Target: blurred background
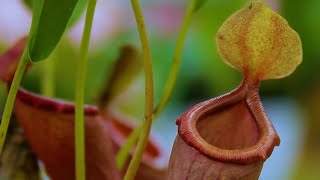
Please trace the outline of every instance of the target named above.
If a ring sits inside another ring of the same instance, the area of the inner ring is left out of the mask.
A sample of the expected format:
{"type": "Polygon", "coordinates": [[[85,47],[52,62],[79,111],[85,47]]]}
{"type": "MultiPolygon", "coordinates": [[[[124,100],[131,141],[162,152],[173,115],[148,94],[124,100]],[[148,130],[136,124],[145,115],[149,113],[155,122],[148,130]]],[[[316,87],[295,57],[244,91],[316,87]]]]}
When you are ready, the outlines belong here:
{"type": "MultiPolygon", "coordinates": [[[[281,139],[281,145],[275,149],[272,155],[265,163],[260,179],[265,180],[315,180],[320,179],[319,171],[320,163],[320,66],[320,0],[265,0],[272,8],[286,18],[291,26],[299,33],[302,40],[304,53],[303,62],[291,76],[283,79],[262,82],[260,92],[264,106],[281,139]]],[[[207,4],[194,15],[185,45],[181,68],[175,89],[167,107],[154,124],[153,132],[160,138],[169,153],[178,129],[174,122],[180,114],[196,103],[228,92],[238,86],[242,78],[240,74],[222,62],[217,53],[214,38],[217,29],[228,16],[249,2],[246,0],[208,0],[207,4]]],[[[98,96],[106,83],[121,46],[125,44],[131,44],[141,47],[130,2],[122,0],[98,0],[93,27],[88,66],[86,86],[86,103],[95,104],[98,96]]],[[[154,70],[155,94],[155,103],[159,102],[171,65],[175,42],[181,21],[189,1],[185,0],[141,0],[151,44],[154,70]]],[[[78,15],[80,19],[72,24],[59,45],[50,58],[54,63],[55,97],[66,100],[73,101],[75,84],[75,68],[83,25],[84,16],[79,9],[78,15]]],[[[31,11],[23,0],[0,0],[0,53],[2,53],[19,39],[23,37],[28,33],[31,21],[31,11]]],[[[142,71],[126,92],[117,98],[113,106],[134,119],[140,120],[143,116],[144,96],[144,84],[142,71]]],[[[34,65],[24,79],[22,84],[28,90],[40,93],[42,81],[42,74],[46,61],[34,65]]],[[[4,106],[5,99],[7,95],[4,84],[0,84],[0,109],[4,106]]]]}

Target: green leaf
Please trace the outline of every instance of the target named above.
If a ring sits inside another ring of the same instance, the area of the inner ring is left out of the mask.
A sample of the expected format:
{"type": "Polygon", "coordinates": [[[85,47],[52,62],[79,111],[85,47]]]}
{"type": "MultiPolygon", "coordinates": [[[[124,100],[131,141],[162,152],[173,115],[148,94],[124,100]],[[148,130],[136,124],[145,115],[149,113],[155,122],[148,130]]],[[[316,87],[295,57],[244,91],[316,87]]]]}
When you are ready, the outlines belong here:
{"type": "Polygon", "coordinates": [[[56,46],[60,40],[68,24],[76,6],[79,0],[33,0],[33,18],[29,38],[28,49],[29,47],[29,54],[31,61],[35,62],[40,61],[44,59],[49,56],[56,46]]]}
{"type": "Polygon", "coordinates": [[[23,2],[26,6],[28,8],[31,10],[33,5],[33,0],[23,0],[23,2]]]}
{"type": "Polygon", "coordinates": [[[143,63],[141,55],[135,47],[130,45],[126,45],[121,48],[121,50],[120,54],[114,66],[108,83],[105,88],[101,94],[99,99],[99,103],[100,107],[104,107],[108,105],[112,100],[126,90],[137,76],[142,69],[143,65],[143,63]]]}
{"type": "MultiPolygon", "coordinates": [[[[84,12],[88,3],[88,0],[79,0],[79,1],[70,19],[70,21],[68,25],[68,28],[71,28],[80,18],[84,12]]],[[[33,9],[33,0],[23,0],[23,2],[28,9],[31,10],[33,9]]]]}
{"type": "Polygon", "coordinates": [[[196,4],[194,10],[194,12],[198,12],[197,11],[202,8],[202,6],[209,0],[196,0],[196,4]]]}

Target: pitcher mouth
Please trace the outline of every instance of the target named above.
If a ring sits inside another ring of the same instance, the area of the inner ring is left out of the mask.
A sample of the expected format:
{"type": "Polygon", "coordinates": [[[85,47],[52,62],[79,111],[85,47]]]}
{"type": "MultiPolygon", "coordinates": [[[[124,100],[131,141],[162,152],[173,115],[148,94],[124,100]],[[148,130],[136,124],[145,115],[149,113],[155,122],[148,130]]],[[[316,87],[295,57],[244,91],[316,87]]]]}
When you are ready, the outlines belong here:
{"type": "MultiPolygon", "coordinates": [[[[56,99],[51,98],[36,94],[26,90],[20,87],[17,93],[17,98],[27,104],[33,107],[44,110],[49,111],[56,112],[60,112],[66,114],[74,114],[75,110],[75,108],[74,103],[56,99]]],[[[94,116],[99,115],[99,110],[97,107],[90,105],[85,105],[84,108],[84,112],[86,116],[94,116]]]]}
{"type": "Polygon", "coordinates": [[[210,158],[222,161],[243,164],[247,164],[259,160],[265,161],[271,154],[275,146],[280,145],[280,139],[272,124],[266,114],[260,101],[258,91],[259,81],[253,85],[249,85],[248,81],[244,79],[240,86],[233,91],[224,95],[200,103],[192,107],[178,118],[176,122],[178,126],[178,132],[181,138],[188,144],[206,156],[210,158]]]}

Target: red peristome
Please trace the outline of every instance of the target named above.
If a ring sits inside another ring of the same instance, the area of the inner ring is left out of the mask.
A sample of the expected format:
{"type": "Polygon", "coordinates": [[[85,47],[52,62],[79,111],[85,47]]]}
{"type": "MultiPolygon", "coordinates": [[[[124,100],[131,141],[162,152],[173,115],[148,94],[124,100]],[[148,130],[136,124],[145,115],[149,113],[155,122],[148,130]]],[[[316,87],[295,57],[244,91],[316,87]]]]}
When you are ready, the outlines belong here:
{"type": "Polygon", "coordinates": [[[194,106],[178,118],[177,122],[179,135],[185,142],[205,155],[211,158],[222,161],[237,163],[248,164],[254,161],[261,160],[263,161],[270,156],[275,146],[280,145],[280,140],[272,124],[265,113],[260,101],[258,90],[258,84],[249,87],[245,79],[242,84],[235,90],[225,95],[205,101],[194,106]],[[203,125],[204,121],[208,122],[205,126],[203,125]]]}
{"type": "MultiPolygon", "coordinates": [[[[17,94],[20,100],[31,106],[40,110],[50,111],[58,113],[69,114],[73,115],[75,111],[75,107],[73,103],[64,101],[61,100],[48,98],[40,95],[34,94],[32,94],[21,88],[20,88],[17,94]]],[[[99,111],[97,107],[85,105],[84,107],[85,115],[88,116],[95,116],[99,115],[99,111]]]]}

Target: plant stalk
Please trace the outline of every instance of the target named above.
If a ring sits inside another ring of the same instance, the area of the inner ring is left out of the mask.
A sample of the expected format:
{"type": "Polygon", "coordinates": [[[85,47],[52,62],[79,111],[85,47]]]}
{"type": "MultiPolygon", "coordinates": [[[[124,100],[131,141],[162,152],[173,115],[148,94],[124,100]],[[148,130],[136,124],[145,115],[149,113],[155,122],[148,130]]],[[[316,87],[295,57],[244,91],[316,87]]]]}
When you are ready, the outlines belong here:
{"type": "Polygon", "coordinates": [[[13,79],[6,102],[5,109],[4,107],[4,112],[2,118],[0,128],[0,154],[1,154],[4,143],[6,136],[11,117],[12,112],[15,100],[19,87],[21,81],[27,65],[29,61],[27,47],[26,47],[22,55],[18,66],[13,79]]]}
{"type": "Polygon", "coordinates": [[[156,107],[154,111],[154,116],[157,117],[163,110],[167,104],[175,86],[180,67],[183,51],[184,44],[186,37],[187,32],[190,25],[191,20],[194,10],[195,9],[197,0],[192,0],[189,5],[180,28],[173,57],[173,61],[171,69],[164,90],[163,95],[159,103],[156,107]]]}
{"type": "Polygon", "coordinates": [[[80,52],[80,60],[78,65],[77,74],[76,88],[75,92],[76,96],[75,123],[75,150],[76,178],[78,180],[86,180],[85,165],[85,139],[84,116],[84,92],[85,86],[86,68],[89,44],[92,25],[94,14],[96,4],[96,0],[90,0],[88,6],[86,14],[84,29],[81,43],[80,52]]]}
{"type": "Polygon", "coordinates": [[[149,136],[151,128],[153,116],[154,96],[153,78],[153,74],[151,58],[151,53],[150,46],[148,40],[145,24],[144,22],[142,10],[139,3],[139,0],[131,0],[132,6],[135,16],[143,51],[144,59],[145,86],[145,107],[144,122],[138,143],[136,149],[135,153],[130,163],[127,171],[124,177],[124,180],[133,180],[139,167],[149,136]]]}
{"type": "Polygon", "coordinates": [[[43,76],[41,86],[42,84],[41,91],[41,92],[44,96],[49,97],[54,97],[55,93],[55,75],[54,77],[55,69],[55,62],[52,57],[52,54],[51,57],[44,62],[43,67],[43,76]]]}
{"type": "MultiPolygon", "coordinates": [[[[192,0],[189,5],[180,28],[173,57],[173,61],[169,75],[164,89],[162,97],[159,103],[156,107],[154,111],[154,119],[162,112],[165,106],[166,106],[171,95],[177,79],[181,62],[184,44],[186,37],[187,31],[190,24],[193,13],[196,6],[196,1],[198,0],[192,0]]],[[[143,124],[140,124],[131,134],[126,142],[123,146],[118,153],[116,157],[117,167],[120,169],[122,169],[129,155],[129,153],[132,148],[138,139],[140,133],[142,129],[143,124]]]]}

